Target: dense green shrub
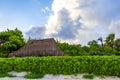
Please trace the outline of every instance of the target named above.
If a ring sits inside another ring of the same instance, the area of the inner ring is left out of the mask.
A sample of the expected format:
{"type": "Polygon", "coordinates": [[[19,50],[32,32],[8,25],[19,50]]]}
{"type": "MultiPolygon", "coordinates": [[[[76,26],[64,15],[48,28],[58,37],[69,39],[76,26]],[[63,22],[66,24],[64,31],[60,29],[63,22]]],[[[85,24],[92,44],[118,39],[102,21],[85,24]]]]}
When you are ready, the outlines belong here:
{"type": "Polygon", "coordinates": [[[83,78],[88,79],[93,79],[94,77],[94,75],[90,74],[86,74],[88,75],[83,75],[83,78]]]}
{"type": "Polygon", "coordinates": [[[118,56],[92,56],[94,57],[90,56],[78,56],[72,57],[74,56],[68,56],[60,57],[54,56],[56,57],[34,57],[18,58],[0,58],[0,73],[5,73],[11,71],[26,71],[35,73],[48,74],[74,74],[79,73],[77,74],[82,73],[92,73],[98,75],[120,76],[120,57],[118,56]]]}
{"type": "Polygon", "coordinates": [[[10,78],[15,77],[17,76],[13,75],[6,73],[2,74],[4,73],[0,74],[0,78],[7,77],[12,77],[10,78]]]}
{"type": "Polygon", "coordinates": [[[30,79],[34,79],[43,78],[44,76],[44,74],[36,73],[30,73],[26,75],[25,74],[25,78],[30,79]]]}

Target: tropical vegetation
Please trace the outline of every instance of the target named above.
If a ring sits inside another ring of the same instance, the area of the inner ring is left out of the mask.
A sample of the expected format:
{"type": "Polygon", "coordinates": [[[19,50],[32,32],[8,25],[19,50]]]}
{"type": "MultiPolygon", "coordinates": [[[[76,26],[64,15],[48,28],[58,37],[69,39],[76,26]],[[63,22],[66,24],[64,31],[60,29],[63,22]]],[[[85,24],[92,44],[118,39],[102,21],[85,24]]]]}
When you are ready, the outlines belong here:
{"type": "Polygon", "coordinates": [[[28,75],[28,77],[38,73],[42,75],[47,74],[62,74],[66,75],[73,74],[88,73],[96,75],[101,75],[112,76],[116,76],[120,77],[120,57],[118,56],[50,56],[46,57],[33,57],[17,58],[16,57],[10,58],[0,58],[0,73],[6,73],[11,71],[15,71],[20,72],[25,71],[30,72],[35,74],[32,74],[28,75]]]}
{"type": "Polygon", "coordinates": [[[23,46],[25,45],[25,41],[23,37],[22,32],[16,28],[15,30],[10,30],[8,29],[5,31],[0,32],[0,57],[7,57],[9,53],[13,52],[13,51],[17,50],[23,46]]]}
{"type": "Polygon", "coordinates": [[[104,41],[102,37],[101,37],[96,40],[89,41],[88,44],[89,45],[83,46],[80,44],[74,44],[62,43],[58,41],[57,42],[59,46],[62,50],[63,51],[68,55],[73,56],[93,56],[97,55],[102,56],[107,56],[105,55],[110,56],[120,55],[120,38],[115,39],[115,35],[116,34],[112,33],[108,35],[104,41]],[[101,44],[98,44],[98,42],[99,40],[101,44]]]}
{"type": "MultiPolygon", "coordinates": [[[[83,46],[80,44],[73,44],[65,43],[67,42],[61,43],[60,41],[56,41],[58,45],[65,54],[71,56],[93,56],[97,55],[102,56],[106,55],[109,56],[120,55],[120,38],[115,38],[115,34],[113,33],[112,33],[108,35],[105,40],[101,37],[100,37],[96,40],[89,41],[87,45],[83,46]],[[97,43],[100,42],[100,44],[97,43]]],[[[8,29],[5,31],[0,32],[0,57],[8,57],[9,53],[10,53],[17,50],[26,44],[33,39],[28,38],[30,39],[26,40],[23,37],[23,35],[21,31],[16,28],[15,30],[10,30],[8,29]]]]}

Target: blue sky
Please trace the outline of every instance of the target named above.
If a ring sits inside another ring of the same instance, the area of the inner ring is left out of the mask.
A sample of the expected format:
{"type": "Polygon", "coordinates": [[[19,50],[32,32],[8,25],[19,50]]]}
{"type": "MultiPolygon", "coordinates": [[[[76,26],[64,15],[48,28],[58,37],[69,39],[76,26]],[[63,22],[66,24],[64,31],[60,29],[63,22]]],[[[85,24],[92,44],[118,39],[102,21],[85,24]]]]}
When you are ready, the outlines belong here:
{"type": "Polygon", "coordinates": [[[120,36],[120,32],[119,34],[120,28],[120,0],[73,0],[0,0],[0,31],[3,31],[7,29],[7,28],[11,29],[18,28],[23,32],[25,38],[27,39],[28,37],[41,39],[42,38],[47,38],[52,37],[58,39],[62,41],[65,41],[70,43],[74,43],[87,44],[87,42],[94,39],[96,40],[100,37],[102,37],[105,39],[106,36],[110,33],[114,33],[116,34],[116,38],[119,38],[120,36]]]}
{"type": "Polygon", "coordinates": [[[45,24],[47,21],[49,13],[45,13],[40,10],[46,8],[44,7],[49,7],[50,9],[52,1],[53,0],[0,0],[0,23],[1,21],[0,26],[1,28],[0,29],[5,30],[7,28],[14,28],[15,26],[23,30],[25,29],[23,28],[27,29],[30,25],[38,25],[45,24]]]}

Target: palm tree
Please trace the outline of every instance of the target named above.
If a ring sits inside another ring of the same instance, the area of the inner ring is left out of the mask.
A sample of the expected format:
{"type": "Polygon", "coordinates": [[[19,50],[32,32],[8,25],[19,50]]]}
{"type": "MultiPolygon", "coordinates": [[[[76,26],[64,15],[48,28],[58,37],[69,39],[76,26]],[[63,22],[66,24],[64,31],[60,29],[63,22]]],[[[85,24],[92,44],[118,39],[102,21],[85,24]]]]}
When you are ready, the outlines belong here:
{"type": "Polygon", "coordinates": [[[100,49],[101,50],[103,51],[103,38],[101,37],[97,39],[99,40],[97,41],[100,41],[101,42],[100,49]]]}
{"type": "Polygon", "coordinates": [[[89,41],[88,44],[90,46],[98,46],[97,41],[95,40],[91,40],[93,41],[89,41]]]}
{"type": "Polygon", "coordinates": [[[120,38],[119,38],[115,40],[115,47],[118,49],[120,49],[120,38]]]}
{"type": "Polygon", "coordinates": [[[112,33],[111,34],[110,33],[106,39],[106,44],[111,47],[113,48],[114,47],[114,43],[115,35],[116,34],[112,33]]]}

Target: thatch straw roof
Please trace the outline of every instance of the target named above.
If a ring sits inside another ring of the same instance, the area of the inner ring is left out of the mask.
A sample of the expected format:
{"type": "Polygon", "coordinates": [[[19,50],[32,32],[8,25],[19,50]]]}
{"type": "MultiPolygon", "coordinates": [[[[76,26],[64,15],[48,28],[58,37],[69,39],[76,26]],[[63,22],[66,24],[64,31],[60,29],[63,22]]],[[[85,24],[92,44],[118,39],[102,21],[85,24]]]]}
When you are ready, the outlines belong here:
{"type": "Polygon", "coordinates": [[[18,57],[33,56],[60,56],[64,55],[64,54],[57,45],[54,39],[52,38],[49,39],[35,40],[32,41],[27,44],[18,50],[13,52],[9,54],[9,57],[15,56],[18,57]]]}

